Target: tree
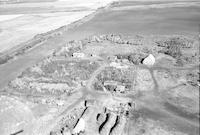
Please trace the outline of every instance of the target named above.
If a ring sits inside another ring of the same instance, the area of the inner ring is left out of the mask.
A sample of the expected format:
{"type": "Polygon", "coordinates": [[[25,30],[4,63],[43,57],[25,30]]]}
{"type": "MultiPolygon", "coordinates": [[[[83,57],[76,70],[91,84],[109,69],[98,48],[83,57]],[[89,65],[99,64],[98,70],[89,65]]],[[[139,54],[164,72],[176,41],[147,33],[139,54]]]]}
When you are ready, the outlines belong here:
{"type": "Polygon", "coordinates": [[[181,50],[181,46],[180,42],[179,42],[174,38],[175,39],[171,39],[168,43],[168,44],[165,49],[167,50],[165,51],[164,52],[164,53],[173,57],[176,58],[176,59],[181,57],[182,55],[181,50]]]}

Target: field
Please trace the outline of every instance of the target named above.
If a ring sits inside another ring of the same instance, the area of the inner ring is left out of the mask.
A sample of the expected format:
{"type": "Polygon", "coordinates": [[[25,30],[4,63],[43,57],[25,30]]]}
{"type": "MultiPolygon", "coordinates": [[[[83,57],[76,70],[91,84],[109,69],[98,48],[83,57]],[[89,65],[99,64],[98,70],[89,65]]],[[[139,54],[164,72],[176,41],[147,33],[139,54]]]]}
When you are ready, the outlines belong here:
{"type": "MultiPolygon", "coordinates": [[[[2,135],[12,134],[37,135],[74,135],[78,134],[89,135],[191,135],[195,135],[199,134],[199,88],[200,84],[199,75],[199,46],[198,25],[200,18],[199,1],[169,1],[164,2],[156,1],[124,1],[114,2],[108,7],[98,9],[95,13],[86,17],[74,23],[46,33],[37,35],[21,46],[14,51],[15,48],[8,51],[10,55],[5,55],[7,60],[0,65],[0,131],[2,135]]],[[[41,5],[40,16],[33,16],[40,19],[41,15],[48,20],[55,23],[63,18],[63,11],[58,13],[44,13],[41,5]],[[61,15],[59,20],[56,18],[59,13],[61,15]]],[[[8,7],[4,14],[11,12],[8,7]]],[[[11,4],[5,4],[5,6],[13,8],[11,4]]],[[[36,0],[32,6],[38,6],[36,0]]],[[[5,20],[4,26],[8,22],[13,20],[5,20]]],[[[31,3],[23,2],[21,6],[31,3]]],[[[84,10],[75,12],[89,12],[84,10]]],[[[36,30],[36,24],[32,26],[36,30]]],[[[58,3],[64,1],[54,1],[58,3]]],[[[23,12],[29,16],[28,12],[23,12]]],[[[29,26],[25,28],[33,29],[29,26]]],[[[5,32],[2,28],[0,32],[5,32]]],[[[46,2],[47,5],[52,2],[46,2]]],[[[16,17],[13,21],[17,21],[16,17]]]]}
{"type": "Polygon", "coordinates": [[[98,8],[106,5],[109,1],[101,1],[99,4],[98,1],[86,1],[82,2],[78,1],[75,2],[68,0],[64,1],[49,1],[47,2],[33,1],[33,3],[26,1],[21,1],[18,3],[4,4],[0,4],[0,30],[1,28],[0,37],[1,42],[0,45],[0,53],[7,51],[12,48],[17,48],[21,44],[27,41],[35,36],[35,35],[47,32],[58,28],[62,26],[67,25],[80,19],[94,12],[98,8]]]}

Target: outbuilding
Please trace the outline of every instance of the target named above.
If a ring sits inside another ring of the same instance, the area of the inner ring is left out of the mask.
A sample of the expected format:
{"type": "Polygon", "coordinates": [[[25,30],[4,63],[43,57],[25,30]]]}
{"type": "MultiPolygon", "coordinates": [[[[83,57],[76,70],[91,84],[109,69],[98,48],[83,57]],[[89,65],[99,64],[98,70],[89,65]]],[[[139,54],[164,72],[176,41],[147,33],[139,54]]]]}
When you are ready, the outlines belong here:
{"type": "Polygon", "coordinates": [[[74,52],[72,56],[76,58],[81,58],[85,57],[85,54],[83,53],[75,52],[75,54],[74,52]]]}
{"type": "Polygon", "coordinates": [[[149,66],[153,66],[155,63],[155,57],[151,54],[149,54],[148,57],[145,58],[142,62],[143,64],[149,66]]]}

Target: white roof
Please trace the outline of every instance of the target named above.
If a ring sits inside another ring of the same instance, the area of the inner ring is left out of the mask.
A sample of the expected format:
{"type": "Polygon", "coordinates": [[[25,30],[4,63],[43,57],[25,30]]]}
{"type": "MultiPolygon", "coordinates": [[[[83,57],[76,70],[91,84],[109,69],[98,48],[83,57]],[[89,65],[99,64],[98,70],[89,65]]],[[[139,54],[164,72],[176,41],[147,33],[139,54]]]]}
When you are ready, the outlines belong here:
{"type": "Polygon", "coordinates": [[[80,118],[76,126],[75,127],[72,132],[74,133],[72,134],[76,134],[80,133],[80,132],[85,130],[85,120],[82,118],[80,118]]]}
{"type": "Polygon", "coordinates": [[[152,54],[148,54],[150,55],[144,59],[143,62],[144,65],[151,66],[155,64],[155,58],[152,54]]]}

